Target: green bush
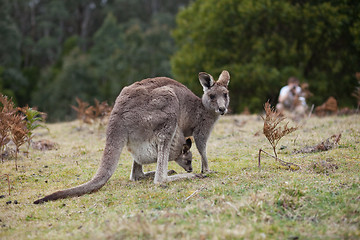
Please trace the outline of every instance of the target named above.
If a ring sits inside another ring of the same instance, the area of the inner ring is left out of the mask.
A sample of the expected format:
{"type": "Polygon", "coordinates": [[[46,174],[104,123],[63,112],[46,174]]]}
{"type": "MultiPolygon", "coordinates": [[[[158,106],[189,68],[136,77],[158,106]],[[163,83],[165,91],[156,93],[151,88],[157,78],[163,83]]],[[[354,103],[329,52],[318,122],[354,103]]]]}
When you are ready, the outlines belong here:
{"type": "Polygon", "coordinates": [[[313,1],[309,2],[281,0],[277,1],[261,0],[257,1],[247,0],[240,1],[226,0],[221,1],[211,0],[197,0],[177,15],[177,27],[173,34],[179,49],[172,58],[172,69],[176,79],[184,83],[200,95],[201,89],[197,79],[197,72],[206,71],[218,75],[222,69],[227,69],[231,75],[230,89],[231,99],[231,108],[238,113],[247,105],[252,111],[261,109],[263,103],[269,99],[272,103],[276,102],[280,88],[285,85],[289,76],[296,76],[303,82],[308,82],[314,95],[310,102],[320,104],[330,96],[334,96],[341,105],[355,106],[355,99],[350,96],[356,85],[355,72],[359,70],[358,66],[360,55],[360,32],[357,27],[360,23],[358,12],[360,11],[360,2],[338,1],[313,1]]]}

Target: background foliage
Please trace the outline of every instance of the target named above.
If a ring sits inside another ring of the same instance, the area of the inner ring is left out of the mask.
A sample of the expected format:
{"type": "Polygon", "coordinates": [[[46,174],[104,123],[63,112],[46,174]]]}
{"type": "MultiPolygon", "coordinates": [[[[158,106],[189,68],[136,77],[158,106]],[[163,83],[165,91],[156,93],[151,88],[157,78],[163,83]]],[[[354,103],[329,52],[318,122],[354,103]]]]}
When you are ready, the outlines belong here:
{"type": "Polygon", "coordinates": [[[291,74],[310,84],[310,90],[316,95],[309,101],[318,105],[331,95],[337,99],[340,105],[355,106],[356,102],[351,93],[357,84],[354,74],[358,69],[360,53],[360,2],[353,0],[320,1],[288,0],[273,1],[269,0],[252,1],[248,0],[199,0],[195,1],[185,0],[170,1],[162,0],[79,0],[73,1],[51,0],[1,0],[0,5],[0,92],[12,97],[20,107],[28,104],[39,107],[40,111],[48,112],[49,120],[63,120],[76,115],[69,106],[75,104],[75,96],[91,103],[94,98],[112,103],[123,86],[147,77],[162,76],[173,77],[184,83],[197,93],[202,94],[197,78],[198,71],[206,71],[215,75],[223,69],[229,70],[232,77],[230,86],[233,112],[240,112],[246,105],[253,111],[261,110],[264,102],[270,99],[273,104],[281,87],[291,74]],[[183,10],[176,17],[179,9],[183,10]]]}
{"type": "Polygon", "coordinates": [[[175,44],[170,34],[175,25],[175,15],[180,7],[187,5],[189,0],[170,1],[160,0],[79,0],[73,1],[51,0],[1,0],[0,29],[1,33],[0,46],[0,92],[10,96],[20,105],[31,104],[48,113],[49,120],[62,120],[75,115],[69,106],[75,103],[75,96],[92,103],[94,98],[113,102],[123,86],[147,77],[162,76],[171,76],[170,56],[175,52],[175,44]]]}
{"type": "Polygon", "coordinates": [[[280,87],[286,84],[287,78],[293,75],[310,84],[310,89],[316,95],[310,100],[316,104],[320,104],[330,96],[334,96],[343,105],[354,105],[356,100],[351,97],[351,93],[356,85],[355,72],[359,71],[360,41],[360,1],[325,1],[281,0],[277,1],[263,0],[256,1],[248,0],[237,1],[231,0],[218,1],[214,0],[198,0],[177,15],[177,28],[173,34],[180,49],[172,59],[173,72],[176,78],[200,92],[200,88],[195,81],[197,71],[206,71],[220,73],[223,68],[230,71],[232,78],[230,89],[232,99],[231,104],[234,111],[241,111],[246,105],[253,111],[259,109],[262,104],[269,99],[274,102],[277,98],[280,87]]]}

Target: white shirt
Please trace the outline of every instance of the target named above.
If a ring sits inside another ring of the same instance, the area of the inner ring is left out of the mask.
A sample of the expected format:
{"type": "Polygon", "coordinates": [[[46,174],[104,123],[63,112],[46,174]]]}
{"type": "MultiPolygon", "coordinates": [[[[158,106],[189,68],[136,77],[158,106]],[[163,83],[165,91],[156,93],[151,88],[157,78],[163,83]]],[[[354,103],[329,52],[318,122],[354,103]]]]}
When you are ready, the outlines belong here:
{"type": "MultiPolygon", "coordinates": [[[[287,86],[282,87],[280,91],[279,98],[287,96],[284,100],[283,103],[286,107],[291,107],[294,101],[295,96],[291,90],[290,86],[286,85],[287,86]]],[[[295,93],[298,95],[300,95],[301,91],[301,87],[297,86],[296,85],[295,93]]],[[[306,100],[302,97],[299,97],[299,100],[303,103],[301,104],[306,104],[305,101],[306,100]]]]}

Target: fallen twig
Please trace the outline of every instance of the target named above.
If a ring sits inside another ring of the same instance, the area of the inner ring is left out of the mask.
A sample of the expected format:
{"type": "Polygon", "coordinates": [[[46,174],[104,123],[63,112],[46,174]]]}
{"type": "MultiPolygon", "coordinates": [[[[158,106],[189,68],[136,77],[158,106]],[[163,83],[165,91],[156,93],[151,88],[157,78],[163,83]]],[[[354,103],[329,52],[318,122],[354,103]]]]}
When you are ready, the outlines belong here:
{"type": "Polygon", "coordinates": [[[292,170],[299,170],[300,168],[300,166],[296,164],[289,162],[284,161],[279,158],[276,156],[274,156],[261,149],[259,149],[258,164],[259,169],[261,169],[261,152],[262,152],[266,154],[271,157],[280,162],[280,164],[286,167],[287,167],[292,170]]]}
{"type": "Polygon", "coordinates": [[[200,187],[202,188],[196,190],[190,195],[183,200],[185,202],[186,201],[195,195],[199,192],[204,189],[204,187],[200,187]]]}
{"type": "Polygon", "coordinates": [[[10,181],[9,174],[3,174],[3,177],[4,175],[7,179],[8,185],[8,190],[10,196],[11,194],[10,181]]]}
{"type": "Polygon", "coordinates": [[[308,117],[309,118],[310,118],[314,109],[314,104],[312,104],[312,106],[309,112],[308,117]]]}
{"type": "Polygon", "coordinates": [[[303,148],[299,150],[294,151],[293,153],[297,154],[298,153],[310,153],[322,151],[327,151],[337,146],[341,138],[341,133],[340,133],[336,135],[333,135],[329,138],[326,139],[320,143],[313,146],[306,146],[303,148]]]}

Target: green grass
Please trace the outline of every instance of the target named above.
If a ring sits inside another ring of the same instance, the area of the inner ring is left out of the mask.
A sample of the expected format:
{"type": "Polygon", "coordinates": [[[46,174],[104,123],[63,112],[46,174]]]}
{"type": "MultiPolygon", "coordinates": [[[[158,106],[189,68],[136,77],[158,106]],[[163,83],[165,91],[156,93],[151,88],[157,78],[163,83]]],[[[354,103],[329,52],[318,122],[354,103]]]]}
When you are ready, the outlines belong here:
{"type": "MultiPolygon", "coordinates": [[[[1,164],[1,174],[10,174],[12,190],[9,197],[5,177],[0,180],[0,195],[6,195],[0,201],[0,239],[360,239],[360,115],[343,117],[311,118],[298,130],[282,139],[278,146],[285,149],[278,151],[281,159],[301,165],[301,170],[293,172],[283,169],[271,158],[263,154],[261,172],[257,167],[257,158],[259,147],[271,153],[271,146],[261,132],[263,121],[257,116],[223,116],[217,123],[209,140],[207,153],[211,170],[218,171],[203,179],[186,180],[170,183],[164,186],[156,186],[149,180],[134,182],[129,181],[132,159],[126,149],[122,153],[118,168],[114,175],[104,187],[95,193],[76,198],[60,200],[39,205],[31,204],[38,198],[57,190],[77,185],[90,179],[96,170],[104,148],[105,132],[88,127],[81,131],[77,131],[78,122],[49,124],[50,133],[40,130],[36,131],[37,135],[34,140],[45,138],[59,143],[59,149],[43,152],[31,149],[29,159],[24,156],[18,161],[19,171],[15,171],[14,160],[10,159],[1,164]],[[300,149],[306,145],[314,145],[331,136],[341,132],[342,136],[339,147],[326,152],[302,154],[292,154],[293,149],[300,149]],[[244,125],[235,124],[235,119],[239,122],[247,121],[244,125]],[[18,200],[18,204],[5,204],[10,201],[18,200]]],[[[200,157],[197,150],[193,147],[194,161],[193,166],[195,172],[200,172],[200,157]]],[[[170,168],[182,172],[174,163],[170,163],[170,168]]],[[[146,171],[155,169],[155,165],[145,166],[146,171]]]]}

